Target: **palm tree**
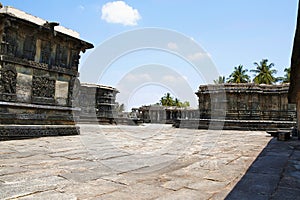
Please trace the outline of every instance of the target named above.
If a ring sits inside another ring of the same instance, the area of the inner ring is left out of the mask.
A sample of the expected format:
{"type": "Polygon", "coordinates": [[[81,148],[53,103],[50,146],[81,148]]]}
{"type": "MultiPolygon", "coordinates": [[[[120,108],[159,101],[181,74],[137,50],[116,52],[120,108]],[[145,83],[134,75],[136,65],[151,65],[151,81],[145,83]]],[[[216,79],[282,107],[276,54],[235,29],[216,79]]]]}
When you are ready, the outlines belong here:
{"type": "Polygon", "coordinates": [[[290,76],[291,68],[289,67],[290,68],[285,68],[284,70],[285,74],[284,77],[279,77],[278,80],[281,81],[283,82],[281,83],[289,83],[290,81],[290,76]]]}
{"type": "Polygon", "coordinates": [[[161,105],[166,106],[173,106],[174,102],[173,98],[171,97],[170,93],[166,93],[164,97],[162,97],[160,101],[161,105]]]}
{"type": "Polygon", "coordinates": [[[179,99],[177,98],[176,97],[173,105],[179,107],[181,107],[181,103],[179,99]]]}
{"type": "Polygon", "coordinates": [[[225,82],[225,77],[223,76],[219,76],[218,79],[214,80],[213,79],[214,84],[224,84],[225,82]]]}
{"type": "Polygon", "coordinates": [[[243,69],[243,65],[239,65],[239,66],[234,68],[234,70],[230,76],[229,77],[227,81],[229,83],[248,83],[250,81],[250,77],[245,73],[249,70],[245,69],[243,69]]]}
{"type": "Polygon", "coordinates": [[[255,73],[255,78],[254,76],[253,82],[257,84],[272,84],[276,82],[277,80],[278,79],[273,76],[278,72],[274,69],[270,69],[275,65],[272,63],[268,64],[268,59],[263,59],[259,64],[256,62],[253,64],[256,65],[256,69],[254,70],[250,70],[250,71],[255,73]]]}

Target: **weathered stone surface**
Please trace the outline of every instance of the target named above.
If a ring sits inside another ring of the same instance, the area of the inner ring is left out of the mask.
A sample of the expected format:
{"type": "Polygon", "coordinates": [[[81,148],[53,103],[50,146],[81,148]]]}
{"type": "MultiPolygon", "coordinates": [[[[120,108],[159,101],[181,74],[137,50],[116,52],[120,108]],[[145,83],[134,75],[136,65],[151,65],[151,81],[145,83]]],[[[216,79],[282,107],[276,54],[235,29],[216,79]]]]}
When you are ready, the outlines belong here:
{"type": "Polygon", "coordinates": [[[21,102],[30,102],[31,100],[32,90],[32,75],[22,74],[23,73],[18,73],[17,81],[16,92],[17,96],[17,100],[21,102]]]}
{"type": "Polygon", "coordinates": [[[65,81],[56,81],[55,90],[55,98],[59,106],[60,105],[67,105],[68,97],[69,83],[65,81]]]}

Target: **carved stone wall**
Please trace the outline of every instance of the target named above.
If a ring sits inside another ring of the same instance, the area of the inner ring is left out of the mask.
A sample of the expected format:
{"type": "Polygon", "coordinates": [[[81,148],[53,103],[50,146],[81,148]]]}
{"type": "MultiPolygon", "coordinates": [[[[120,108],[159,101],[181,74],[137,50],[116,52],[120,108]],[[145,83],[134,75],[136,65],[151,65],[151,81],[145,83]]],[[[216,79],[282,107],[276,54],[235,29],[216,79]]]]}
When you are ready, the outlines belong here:
{"type": "Polygon", "coordinates": [[[222,116],[226,115],[226,119],[233,120],[264,120],[291,121],[295,120],[296,114],[295,105],[288,103],[288,94],[289,84],[277,85],[258,85],[250,83],[248,84],[236,84],[214,85],[204,85],[199,87],[199,91],[196,93],[198,97],[199,103],[200,118],[204,119],[208,119],[214,116],[218,116],[217,112],[221,112],[222,116]]]}

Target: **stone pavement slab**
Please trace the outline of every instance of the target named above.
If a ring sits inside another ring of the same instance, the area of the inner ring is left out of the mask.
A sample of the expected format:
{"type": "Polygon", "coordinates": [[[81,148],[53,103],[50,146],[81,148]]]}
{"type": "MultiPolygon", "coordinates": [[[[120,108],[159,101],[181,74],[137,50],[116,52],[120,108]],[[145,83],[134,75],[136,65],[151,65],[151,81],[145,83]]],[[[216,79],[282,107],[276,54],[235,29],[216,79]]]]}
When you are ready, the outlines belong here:
{"type": "MultiPolygon", "coordinates": [[[[277,153],[267,146],[271,139],[265,132],[255,131],[232,131],[210,130],[175,129],[168,125],[147,124],[143,126],[111,126],[81,125],[81,135],[73,136],[39,138],[22,140],[6,141],[0,141],[0,199],[12,199],[16,198],[23,199],[224,199],[244,175],[253,162],[265,147],[269,150],[263,154],[273,156],[277,153]]],[[[277,167],[283,167],[279,160],[274,160],[274,177],[266,172],[259,178],[250,178],[248,184],[269,179],[270,185],[263,188],[257,188],[253,186],[253,190],[266,191],[273,190],[273,183],[278,181],[277,167]]],[[[254,164],[252,171],[254,173],[265,164],[265,160],[254,164]]],[[[298,174],[286,171],[287,176],[296,181],[298,174]]],[[[284,188],[280,186],[279,197],[284,188]]],[[[294,162],[294,168],[298,168],[298,163],[294,162]]],[[[293,154],[296,158],[299,154],[293,154]]],[[[294,191],[299,189],[295,186],[294,191]]]]}

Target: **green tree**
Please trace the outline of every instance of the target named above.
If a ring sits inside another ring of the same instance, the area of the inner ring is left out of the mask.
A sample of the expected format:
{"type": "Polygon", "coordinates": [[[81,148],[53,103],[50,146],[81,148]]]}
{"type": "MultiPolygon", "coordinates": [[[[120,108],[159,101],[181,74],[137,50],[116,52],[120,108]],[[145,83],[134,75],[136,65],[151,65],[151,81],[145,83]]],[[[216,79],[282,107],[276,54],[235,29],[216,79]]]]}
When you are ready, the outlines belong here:
{"type": "Polygon", "coordinates": [[[163,97],[162,96],[159,103],[156,103],[163,106],[170,106],[185,107],[189,107],[190,105],[190,103],[188,101],[182,102],[177,98],[174,99],[171,95],[170,93],[166,93],[163,97]]]}
{"type": "Polygon", "coordinates": [[[181,107],[181,103],[179,99],[175,98],[174,105],[178,107],[181,107]]]}
{"type": "Polygon", "coordinates": [[[280,77],[279,76],[278,81],[281,81],[283,83],[289,83],[290,81],[290,76],[291,68],[289,67],[290,68],[285,68],[284,70],[285,74],[284,77],[280,77]]]}
{"type": "Polygon", "coordinates": [[[217,79],[213,80],[214,84],[224,84],[225,82],[225,77],[223,76],[219,76],[217,79]]]}
{"type": "Polygon", "coordinates": [[[248,83],[250,80],[250,76],[246,74],[248,70],[247,69],[243,69],[243,65],[238,65],[240,66],[235,67],[233,72],[230,75],[227,81],[229,83],[248,83]]]}
{"type": "Polygon", "coordinates": [[[190,103],[188,101],[184,101],[186,102],[183,102],[181,107],[190,107],[190,103]]]}
{"type": "Polygon", "coordinates": [[[273,84],[278,80],[274,75],[278,72],[274,69],[271,68],[275,65],[272,63],[268,64],[268,59],[264,59],[258,64],[256,61],[254,64],[256,67],[256,69],[250,71],[255,73],[255,78],[254,76],[253,82],[257,84],[273,84]]]}

